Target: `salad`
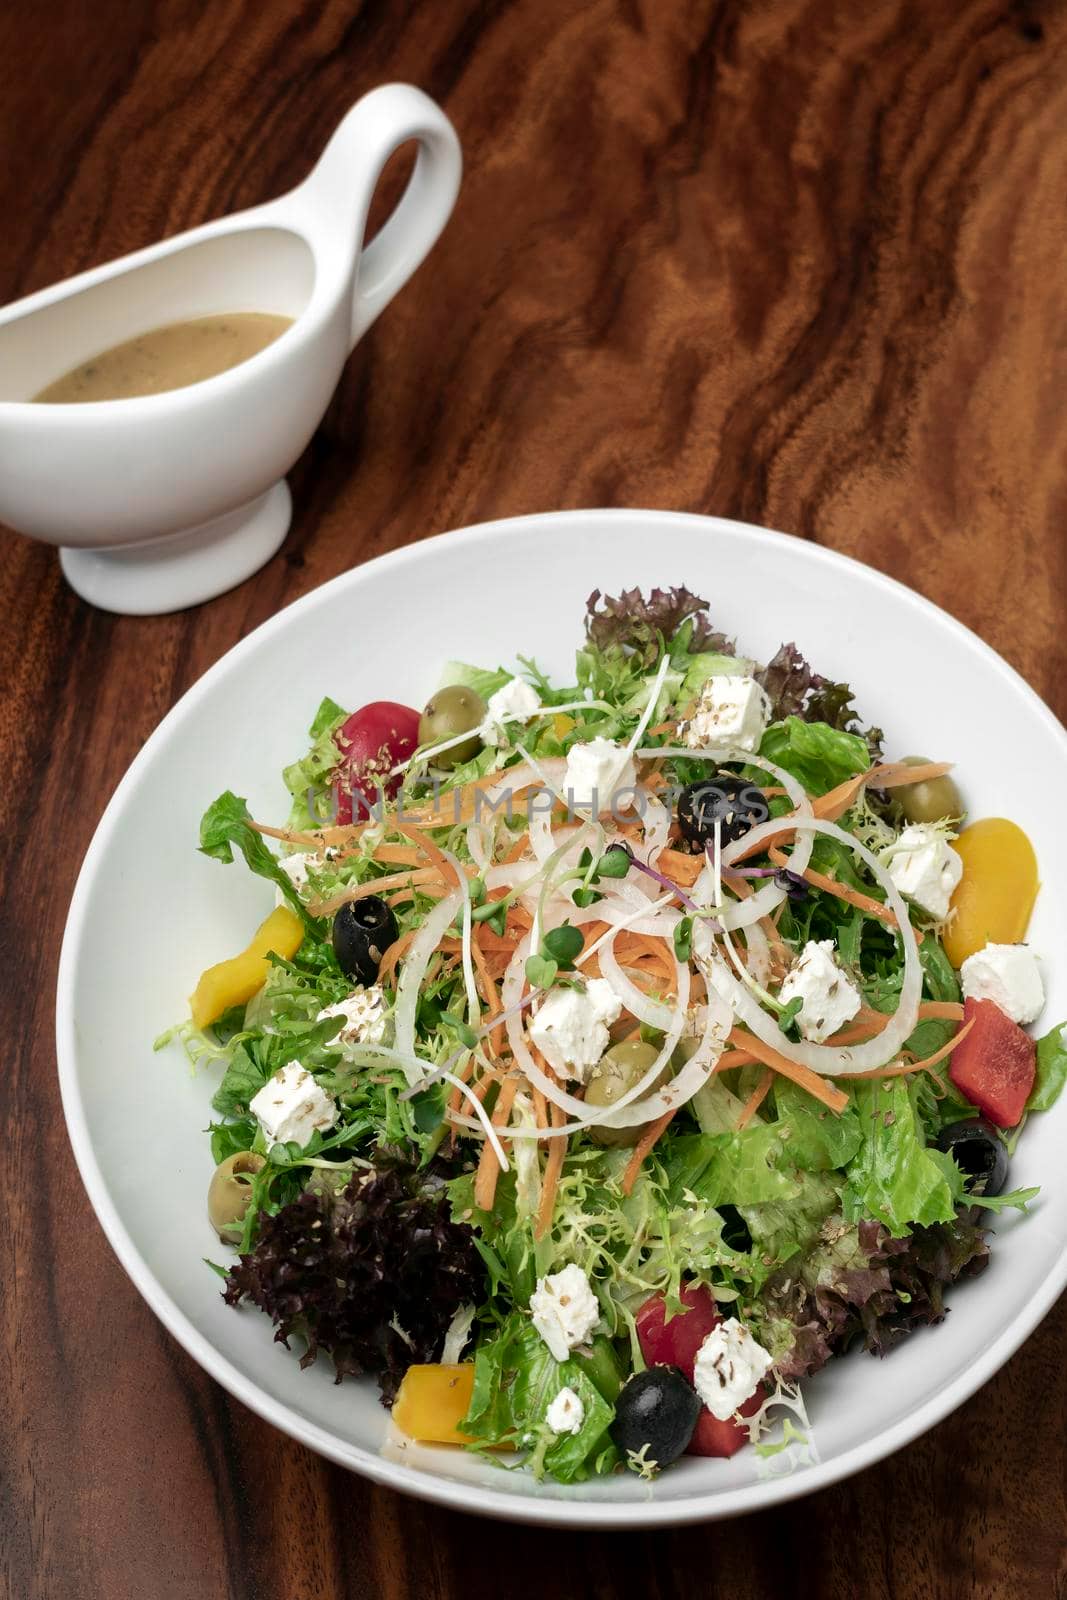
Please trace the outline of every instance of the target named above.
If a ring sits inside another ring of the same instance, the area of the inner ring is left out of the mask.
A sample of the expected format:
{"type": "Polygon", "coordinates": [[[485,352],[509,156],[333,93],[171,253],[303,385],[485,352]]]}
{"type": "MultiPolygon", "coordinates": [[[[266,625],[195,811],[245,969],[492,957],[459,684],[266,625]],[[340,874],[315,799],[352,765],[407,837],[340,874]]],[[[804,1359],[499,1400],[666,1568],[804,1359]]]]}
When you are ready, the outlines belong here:
{"type": "Polygon", "coordinates": [[[1025,1210],[1038,1191],[1011,1188],[1010,1161],[1027,1116],[1051,1107],[1067,1078],[1067,1033],[1028,1031],[1045,1006],[1040,962],[1024,941],[1039,882],[1031,843],[1011,819],[971,819],[946,761],[885,757],[881,730],[861,727],[848,686],[823,679],[790,643],[759,665],[715,629],[705,602],[683,589],[591,597],[573,683],[554,686],[531,659],[514,672],[449,662],[423,711],[382,701],[352,711],[325,698],[310,728],[310,748],[284,772],[290,815],[254,820],[242,799],[224,792],[201,820],[201,851],[226,864],[237,854],[275,889],[276,905],[241,953],[204,971],[176,1035],[213,1076],[209,1221],[231,1252],[218,1271],[229,1306],[259,1308],[305,1367],[323,1354],[340,1379],[374,1373],[397,1427],[418,1440],[492,1453],[567,1483],[622,1470],[652,1476],[686,1453],[727,1458],[748,1444],[763,1452],[781,1405],[803,1418],[801,1382],[855,1344],[882,1356],[911,1331],[944,1318],[946,1287],[987,1265],[990,1227],[1006,1206],[1025,1210]]]}

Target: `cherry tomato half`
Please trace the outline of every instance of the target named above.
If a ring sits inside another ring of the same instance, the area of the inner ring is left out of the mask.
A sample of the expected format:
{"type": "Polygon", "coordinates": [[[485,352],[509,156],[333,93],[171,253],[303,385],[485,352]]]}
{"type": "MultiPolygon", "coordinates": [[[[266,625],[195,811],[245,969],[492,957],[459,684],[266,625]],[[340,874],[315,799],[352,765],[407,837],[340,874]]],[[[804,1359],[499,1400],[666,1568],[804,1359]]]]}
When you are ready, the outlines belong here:
{"type": "Polygon", "coordinates": [[[420,712],[412,708],[395,702],[380,701],[369,703],[350,715],[337,731],[335,740],[343,755],[335,776],[338,796],[337,823],[346,825],[370,810],[383,791],[387,799],[395,795],[401,783],[401,776],[390,777],[392,768],[409,757],[417,747],[420,712]]]}

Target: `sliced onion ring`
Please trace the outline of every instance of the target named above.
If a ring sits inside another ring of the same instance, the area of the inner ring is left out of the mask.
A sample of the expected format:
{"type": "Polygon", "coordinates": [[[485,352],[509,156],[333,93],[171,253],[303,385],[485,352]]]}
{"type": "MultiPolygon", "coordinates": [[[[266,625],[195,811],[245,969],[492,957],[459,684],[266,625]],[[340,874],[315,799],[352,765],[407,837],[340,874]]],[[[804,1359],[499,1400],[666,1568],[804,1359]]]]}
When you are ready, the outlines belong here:
{"type": "Polygon", "coordinates": [[[651,1027],[661,1030],[669,1028],[674,1019],[675,1007],[665,1002],[656,1000],[647,995],[634,984],[621,969],[614,952],[614,945],[619,929],[613,929],[610,937],[601,948],[599,957],[602,974],[626,1009],[640,1021],[651,1027]]]}
{"type": "MultiPolygon", "coordinates": [[[[510,1140],[532,1138],[546,1140],[557,1137],[565,1137],[593,1126],[636,1126],[653,1121],[668,1111],[675,1111],[692,1099],[710,1077],[721,1054],[733,1019],[729,1007],[711,992],[706,1012],[704,1031],[696,1051],[680,1072],[660,1090],[626,1107],[623,1114],[617,1118],[606,1108],[598,1108],[596,1117],[586,1115],[558,1126],[508,1127],[505,1136],[510,1140]]],[[[450,1119],[457,1125],[476,1132],[480,1124],[473,1118],[457,1112],[450,1119]]],[[[609,1110],[615,1111],[621,1101],[609,1110]]]]}
{"type": "MultiPolygon", "coordinates": [[[[817,833],[836,839],[858,855],[886,893],[888,904],[895,914],[904,952],[904,972],[899,1004],[888,1025],[875,1038],[850,1047],[790,1041],[716,951],[704,965],[709,983],[758,1038],[792,1060],[824,1076],[873,1070],[888,1064],[899,1052],[917,1025],[923,977],[916,937],[905,904],[889,874],[869,849],[837,824],[814,818],[793,818],[789,825],[812,836],[817,833]]],[[[781,821],[760,825],[766,829],[781,828],[781,821]]],[[[761,830],[757,829],[745,837],[750,840],[761,830]]]]}
{"type": "MultiPolygon", "coordinates": [[[[420,989],[429,963],[447,929],[453,921],[462,899],[462,891],[457,888],[443,898],[432,910],[414,938],[402,966],[398,983],[394,1019],[396,1049],[407,1057],[415,1056],[415,1020],[420,989]]],[[[416,1081],[411,1068],[405,1065],[404,1070],[410,1084],[416,1081]]]]}
{"type": "MultiPolygon", "coordinates": [[[[681,757],[719,763],[728,762],[756,766],[772,775],[786,791],[795,808],[795,815],[773,819],[752,829],[722,850],[721,864],[727,868],[742,850],[748,851],[762,838],[777,837],[791,828],[795,820],[812,817],[811,802],[804,788],[793,775],[761,756],[732,747],[705,746],[693,749],[683,746],[645,747],[636,753],[642,759],[681,757]]],[[[749,898],[723,905],[717,913],[722,926],[732,930],[748,927],[778,908],[788,893],[771,879],[749,898]]],[[[813,842],[809,837],[799,837],[790,862],[790,869],[801,874],[809,862],[813,842]]]]}

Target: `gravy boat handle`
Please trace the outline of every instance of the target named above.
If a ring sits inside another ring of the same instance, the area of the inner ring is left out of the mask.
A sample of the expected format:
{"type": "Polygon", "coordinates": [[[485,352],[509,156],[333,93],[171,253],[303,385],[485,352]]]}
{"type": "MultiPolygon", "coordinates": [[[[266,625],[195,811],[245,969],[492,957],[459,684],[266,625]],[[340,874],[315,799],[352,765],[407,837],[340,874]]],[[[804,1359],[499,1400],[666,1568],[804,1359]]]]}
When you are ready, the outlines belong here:
{"type": "Polygon", "coordinates": [[[451,123],[435,102],[415,87],[399,83],[384,85],[365,95],[343,118],[307,179],[281,203],[298,203],[320,252],[333,257],[340,269],[354,274],[350,343],[352,348],[428,254],[451,214],[459,188],[462,164],[459,142],[451,123]],[[384,165],[397,148],[413,138],[420,145],[415,166],[401,200],[372,242],[361,250],[370,201],[384,165]]]}

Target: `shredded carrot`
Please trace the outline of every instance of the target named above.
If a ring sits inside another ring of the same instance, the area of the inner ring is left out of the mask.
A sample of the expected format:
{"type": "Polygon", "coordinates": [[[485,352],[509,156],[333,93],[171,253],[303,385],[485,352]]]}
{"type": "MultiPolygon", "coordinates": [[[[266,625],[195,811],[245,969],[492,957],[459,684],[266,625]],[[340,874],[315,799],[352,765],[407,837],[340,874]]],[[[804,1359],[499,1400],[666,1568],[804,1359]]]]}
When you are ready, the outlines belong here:
{"type": "Polygon", "coordinates": [[[822,820],[837,821],[854,802],[868,782],[874,767],[847,780],[833,789],[814,799],[812,805],[814,815],[822,820]]]}
{"type": "MultiPolygon", "coordinates": [[[[534,1228],[534,1237],[538,1240],[542,1239],[552,1226],[556,1196],[569,1141],[564,1135],[547,1140],[548,1147],[537,1217],[534,1228]]],[[[558,1082],[556,1075],[539,1049],[531,1045],[532,1054],[539,1067],[554,1082],[558,1082]]],[[[547,1106],[551,1126],[557,1128],[563,1125],[565,1118],[562,1108],[552,1101],[547,1106]]],[[[540,1118],[539,1125],[544,1126],[544,1119],[540,1118]]]]}
{"type": "Polygon", "coordinates": [[[813,814],[822,820],[837,821],[849,808],[866,786],[887,789],[932,780],[946,775],[952,768],[952,763],[928,763],[918,766],[907,766],[901,763],[875,765],[813,800],[813,814]]]}
{"type": "Polygon", "coordinates": [[[252,821],[248,825],[260,835],[288,843],[301,844],[307,849],[322,850],[324,842],[320,831],[306,831],[284,828],[279,828],[252,821]]]}
{"type": "Polygon", "coordinates": [[[374,862],[384,862],[390,864],[415,866],[419,865],[420,855],[416,849],[394,844],[382,843],[375,846],[373,853],[374,862]]]}
{"type": "Polygon", "coordinates": [[[753,1118],[766,1097],[772,1085],[774,1078],[774,1073],[770,1066],[766,1066],[756,1086],[750,1095],[743,1108],[736,1124],[737,1131],[743,1130],[753,1118]]]}
{"type": "Polygon", "coordinates": [[[503,858],[503,863],[512,863],[520,859],[529,845],[529,833],[526,829],[517,839],[503,858]]]}
{"type": "MultiPolygon", "coordinates": [[[[540,1203],[534,1231],[534,1239],[541,1240],[549,1230],[553,1219],[556,1195],[566,1153],[568,1140],[560,1135],[548,1141],[549,1146],[542,1186],[540,1203]]],[[[552,1102],[549,1108],[552,1127],[560,1127],[564,1121],[562,1109],[552,1102]]]]}
{"type": "Polygon", "coordinates": [[[720,1055],[715,1065],[716,1072],[753,1064],[757,1058],[747,1050],[735,1050],[725,1051],[720,1055]]]}
{"type": "Polygon", "coordinates": [[[503,1074],[499,1069],[490,1068],[484,1070],[479,1078],[468,1091],[483,1103],[490,1088],[500,1083],[503,1074]]]}
{"type": "Polygon", "coordinates": [[[503,952],[512,953],[518,941],[506,933],[502,935],[498,934],[485,923],[477,924],[479,936],[484,951],[503,952]]]}
{"type": "Polygon", "coordinates": [[[830,1109],[836,1112],[842,1111],[848,1103],[847,1095],[835,1089],[820,1076],[809,1068],[790,1059],[754,1035],[735,1027],[729,1034],[729,1042],[739,1049],[749,1051],[756,1059],[797,1084],[830,1109]]]}
{"type": "MultiPolygon", "coordinates": [[[[466,1084],[471,1076],[476,1060],[473,1054],[468,1054],[466,1058],[458,1067],[455,1075],[459,1079],[461,1084],[466,1084]]],[[[463,1096],[463,1090],[456,1084],[452,1089],[447,1104],[447,1114],[450,1118],[459,1110],[463,1096]]],[[[481,1099],[495,1075],[486,1074],[484,1086],[479,1095],[481,1099]]],[[[457,1131],[453,1129],[452,1138],[454,1143],[457,1131]]],[[[478,1093],[477,1089],[473,1092],[478,1093]]]]}
{"type": "Polygon", "coordinates": [[[378,983],[388,982],[392,977],[400,957],[406,950],[414,938],[416,930],[414,929],[399,936],[386,950],[379,965],[378,983]]]}
{"type": "Polygon", "coordinates": [[[379,895],[388,890],[427,885],[440,881],[440,874],[436,865],[386,875],[357,885],[350,885],[324,901],[314,900],[309,902],[308,909],[313,916],[324,917],[332,916],[342,905],[373,895],[379,895]]]}
{"type": "Polygon", "coordinates": [[[620,935],[616,945],[617,953],[624,959],[632,959],[634,954],[638,953],[650,958],[653,964],[662,971],[669,984],[673,987],[677,980],[677,973],[674,961],[662,940],[649,935],[636,934],[628,931],[620,935]],[[623,951],[629,952],[627,956],[623,956],[623,951]]]}
{"type": "Polygon", "coordinates": [[[825,1040],[826,1043],[834,1047],[841,1047],[865,1041],[878,1035],[890,1020],[891,1014],[882,1014],[881,1022],[875,1022],[873,1018],[858,1020],[844,1027],[825,1040]]]}
{"type": "MultiPolygon", "coordinates": [[[[478,795],[491,788],[500,781],[501,773],[488,774],[442,796],[442,807],[436,810],[432,803],[421,807],[405,805],[404,814],[407,821],[415,830],[457,826],[474,820],[478,795]]],[[[512,796],[516,797],[529,789],[539,785],[540,780],[536,774],[530,773],[513,781],[512,796]]],[[[385,822],[390,823],[392,819],[387,817],[385,822]]]]}
{"type": "MultiPolygon", "coordinates": [[[[412,901],[416,890],[413,886],[395,891],[385,897],[387,906],[393,907],[412,901]]],[[[440,887],[440,894],[432,885],[420,885],[420,890],[431,898],[440,898],[443,893],[443,886],[440,887]]]]}
{"type": "Polygon", "coordinates": [[[438,875],[447,882],[451,879],[458,881],[455,869],[437,845],[431,840],[422,836],[416,829],[402,822],[397,818],[392,818],[391,825],[399,832],[413,841],[432,862],[438,875]]]}
{"type": "MultiPolygon", "coordinates": [[[[497,1155],[487,1138],[483,1145],[475,1180],[474,1197],[476,1206],[483,1211],[491,1211],[494,1202],[496,1185],[501,1169],[497,1155]]],[[[503,1127],[509,1118],[519,1085],[518,1075],[510,1075],[502,1084],[491,1118],[494,1127],[503,1127]]]]}
{"type": "Polygon", "coordinates": [[[705,863],[703,855],[690,855],[665,846],[659,853],[656,859],[657,869],[675,883],[683,887],[691,887],[701,872],[705,863]]]}
{"type": "Polygon", "coordinates": [[[867,774],[867,782],[873,787],[880,789],[890,789],[922,782],[931,781],[946,775],[953,770],[953,763],[935,763],[931,762],[913,765],[898,762],[878,765],[867,774]]]}
{"type": "MultiPolygon", "coordinates": [[[[802,875],[808,883],[862,910],[867,914],[894,928],[898,927],[897,919],[892,910],[872,897],[836,879],[807,867],[802,875]]],[[[767,852],[772,862],[781,867],[787,867],[789,859],[775,844],[767,852]]]]}
{"type": "Polygon", "coordinates": [[[879,1079],[905,1075],[932,1068],[952,1052],[961,1041],[967,1036],[977,1019],[973,1017],[968,1020],[944,1046],[923,1060],[912,1062],[901,1061],[879,1068],[860,1073],[838,1074],[841,1078],[858,1081],[879,1079]]]}
{"type": "Polygon", "coordinates": [[[661,1135],[673,1118],[678,1108],[674,1106],[649,1125],[636,1146],[624,1172],[621,1184],[622,1192],[628,1196],[631,1192],[642,1165],[661,1135]]]}
{"type": "MultiPolygon", "coordinates": [[[[846,1045],[862,1041],[875,1036],[885,1028],[892,1018],[893,1013],[884,1013],[865,1006],[853,1023],[833,1035],[826,1042],[835,1046],[846,1045]]],[[[963,1007],[959,1002],[922,1001],[918,1009],[917,1021],[938,1020],[962,1022],[964,1014],[963,1007]]]]}
{"type": "Polygon", "coordinates": [[[764,853],[797,832],[793,823],[795,819],[791,816],[785,816],[779,819],[782,825],[781,831],[764,840],[746,846],[737,852],[730,864],[729,872],[741,865],[753,857],[764,853]]]}
{"type": "Polygon", "coordinates": [[[964,1006],[958,1002],[923,1001],[919,1008],[919,1020],[939,1019],[943,1020],[964,1021],[964,1006]]]}
{"type": "MultiPolygon", "coordinates": [[[[481,931],[480,927],[476,927],[472,936],[471,945],[472,956],[477,975],[480,980],[483,996],[491,1018],[500,1015],[502,1008],[496,985],[488,970],[485,957],[480,944],[481,931]]],[[[498,1057],[502,1055],[505,1047],[505,1038],[503,1024],[498,1024],[489,1035],[494,1053],[498,1057]]]]}

